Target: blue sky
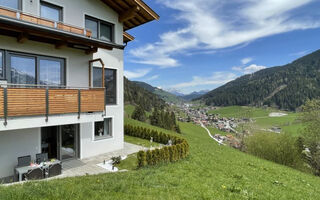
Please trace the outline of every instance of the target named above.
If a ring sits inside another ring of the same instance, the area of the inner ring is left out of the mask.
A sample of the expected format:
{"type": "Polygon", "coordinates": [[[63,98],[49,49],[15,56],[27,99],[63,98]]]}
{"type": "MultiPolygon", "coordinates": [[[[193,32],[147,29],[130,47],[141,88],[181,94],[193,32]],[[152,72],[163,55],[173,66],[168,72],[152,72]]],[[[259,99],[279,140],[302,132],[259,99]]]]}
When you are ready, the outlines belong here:
{"type": "Polygon", "coordinates": [[[125,50],[125,75],[131,80],[143,81],[155,86],[168,90],[177,91],[184,93],[203,90],[211,90],[245,74],[251,73],[269,67],[284,65],[304,55],[320,49],[320,0],[314,0],[190,0],[144,0],[161,16],[160,20],[149,23],[129,31],[129,33],[136,37],[135,41],[129,43],[125,50]]]}

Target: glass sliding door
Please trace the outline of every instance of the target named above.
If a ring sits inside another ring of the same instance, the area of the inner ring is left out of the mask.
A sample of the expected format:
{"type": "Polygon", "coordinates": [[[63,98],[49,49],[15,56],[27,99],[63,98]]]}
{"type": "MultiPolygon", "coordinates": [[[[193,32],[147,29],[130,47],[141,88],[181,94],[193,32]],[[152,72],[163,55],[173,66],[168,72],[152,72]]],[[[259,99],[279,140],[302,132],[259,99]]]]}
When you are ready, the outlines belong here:
{"type": "Polygon", "coordinates": [[[4,76],[4,52],[2,51],[0,51],[0,78],[3,78],[4,76]]]}
{"type": "Polygon", "coordinates": [[[60,152],[60,156],[61,160],[65,160],[72,159],[77,157],[78,142],[78,136],[77,125],[65,125],[60,127],[60,141],[61,145],[60,152]]]}
{"type": "Polygon", "coordinates": [[[16,84],[36,84],[36,58],[32,56],[29,56],[17,54],[10,54],[11,77],[11,83],[16,84]]]}
{"type": "Polygon", "coordinates": [[[51,85],[55,86],[64,85],[64,63],[62,59],[54,59],[40,58],[39,61],[39,83],[42,85],[51,85]]]}

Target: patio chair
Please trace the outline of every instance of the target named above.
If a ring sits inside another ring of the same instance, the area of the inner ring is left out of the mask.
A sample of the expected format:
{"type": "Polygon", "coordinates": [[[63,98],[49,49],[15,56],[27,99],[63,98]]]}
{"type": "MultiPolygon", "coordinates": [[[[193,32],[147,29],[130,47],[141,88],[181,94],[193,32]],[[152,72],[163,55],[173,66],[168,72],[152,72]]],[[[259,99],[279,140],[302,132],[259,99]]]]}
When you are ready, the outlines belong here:
{"type": "Polygon", "coordinates": [[[29,156],[18,157],[18,163],[17,167],[20,167],[29,166],[31,162],[31,155],[27,155],[29,156]]]}
{"type": "Polygon", "coordinates": [[[34,169],[30,170],[29,169],[28,173],[25,174],[25,180],[39,180],[44,178],[44,174],[43,169],[39,168],[34,169]]]}
{"type": "Polygon", "coordinates": [[[39,164],[43,162],[49,161],[48,160],[48,153],[38,153],[40,154],[36,154],[36,162],[39,164]]]}
{"type": "Polygon", "coordinates": [[[49,167],[48,172],[48,176],[49,178],[52,177],[56,176],[61,175],[62,171],[62,165],[59,163],[55,164],[54,164],[50,166],[49,167]]]}

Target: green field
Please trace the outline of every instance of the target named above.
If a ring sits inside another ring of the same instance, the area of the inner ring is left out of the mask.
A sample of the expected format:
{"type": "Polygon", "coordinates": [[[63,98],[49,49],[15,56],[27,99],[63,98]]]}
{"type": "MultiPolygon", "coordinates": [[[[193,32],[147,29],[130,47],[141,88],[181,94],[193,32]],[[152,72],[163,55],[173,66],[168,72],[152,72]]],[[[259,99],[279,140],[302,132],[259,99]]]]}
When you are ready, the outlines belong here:
{"type": "MultiPolygon", "coordinates": [[[[27,183],[23,185],[17,185],[9,187],[0,187],[0,200],[12,199],[17,200],[48,199],[52,200],[61,199],[71,199],[75,200],[84,199],[93,199],[97,200],[112,199],[140,199],[229,199],[233,199],[237,200],[246,199],[274,199],[278,200],[299,199],[320,199],[320,178],[302,172],[245,154],[231,148],[219,145],[207,136],[207,132],[202,128],[193,124],[181,123],[180,126],[183,132],[182,137],[186,138],[190,145],[190,154],[187,159],[168,164],[120,173],[113,173],[48,181],[27,183]]],[[[175,133],[139,122],[127,118],[125,123],[151,128],[171,134],[175,133]]],[[[131,164],[135,160],[131,158],[131,164]]]]}
{"type": "MultiPolygon", "coordinates": [[[[124,141],[130,143],[146,147],[146,148],[150,148],[151,144],[150,141],[139,138],[126,135],[124,137],[124,141]]],[[[152,143],[152,147],[157,147],[161,144],[154,142],[152,143]]]]}
{"type": "Polygon", "coordinates": [[[227,107],[222,107],[216,110],[211,111],[208,113],[216,114],[220,114],[220,116],[224,117],[247,118],[248,116],[255,121],[249,126],[255,131],[260,131],[263,129],[269,129],[273,127],[278,127],[282,128],[282,131],[290,133],[295,136],[300,135],[303,128],[302,124],[297,120],[298,114],[296,113],[280,111],[275,109],[268,108],[264,109],[265,108],[259,108],[243,106],[231,106],[227,107]],[[270,112],[279,112],[289,114],[281,117],[269,117],[270,112]]]}
{"type": "Polygon", "coordinates": [[[265,109],[252,107],[242,106],[230,106],[228,107],[222,107],[215,110],[213,110],[209,111],[209,114],[220,114],[220,116],[225,117],[234,117],[239,118],[248,117],[252,118],[268,116],[268,114],[275,110],[269,108],[265,109]]]}

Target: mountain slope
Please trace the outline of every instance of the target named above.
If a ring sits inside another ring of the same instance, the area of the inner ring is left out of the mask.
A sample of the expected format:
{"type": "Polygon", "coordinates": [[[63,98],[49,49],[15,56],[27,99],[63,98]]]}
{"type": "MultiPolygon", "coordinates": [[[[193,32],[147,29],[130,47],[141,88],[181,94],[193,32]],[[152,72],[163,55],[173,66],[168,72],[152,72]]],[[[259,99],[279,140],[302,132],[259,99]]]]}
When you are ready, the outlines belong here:
{"type": "Polygon", "coordinates": [[[165,105],[165,101],[160,98],[160,97],[149,91],[140,86],[124,77],[124,99],[125,103],[129,103],[135,105],[139,105],[143,106],[146,111],[150,111],[155,107],[164,107],[165,105]]]}
{"type": "Polygon", "coordinates": [[[177,96],[171,93],[158,88],[152,86],[144,82],[134,81],[134,83],[143,88],[159,96],[160,98],[169,103],[180,103],[184,101],[184,100],[177,96]]]}
{"type": "Polygon", "coordinates": [[[190,101],[194,99],[198,98],[209,92],[209,90],[204,90],[197,92],[193,92],[189,94],[188,94],[180,97],[183,98],[185,100],[190,101]]]}
{"type": "Polygon", "coordinates": [[[257,72],[253,74],[243,76],[220,87],[199,98],[208,105],[224,106],[237,105],[261,105],[276,106],[282,109],[294,110],[303,104],[308,98],[310,99],[320,97],[320,49],[318,51],[303,57],[289,64],[284,66],[268,68],[257,72]]]}

